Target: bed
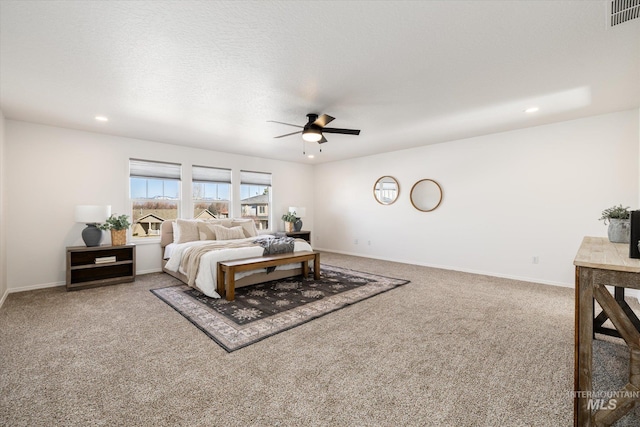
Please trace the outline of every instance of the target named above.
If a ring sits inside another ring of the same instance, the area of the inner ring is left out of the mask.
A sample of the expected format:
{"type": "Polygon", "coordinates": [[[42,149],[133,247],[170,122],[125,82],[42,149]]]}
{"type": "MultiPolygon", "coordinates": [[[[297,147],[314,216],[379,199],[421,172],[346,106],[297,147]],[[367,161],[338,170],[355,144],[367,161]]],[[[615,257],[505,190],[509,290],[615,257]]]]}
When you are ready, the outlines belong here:
{"type": "MultiPolygon", "coordinates": [[[[258,234],[253,221],[249,219],[186,220],[163,221],[160,230],[162,262],[163,271],[210,297],[219,299],[220,295],[217,291],[217,262],[259,257],[265,252],[264,247],[254,243],[257,239],[276,236],[258,234]]],[[[273,271],[264,269],[235,273],[235,288],[298,275],[303,273],[300,263],[277,266],[273,271]]],[[[310,244],[303,239],[294,239],[293,252],[313,251],[310,244]]]]}

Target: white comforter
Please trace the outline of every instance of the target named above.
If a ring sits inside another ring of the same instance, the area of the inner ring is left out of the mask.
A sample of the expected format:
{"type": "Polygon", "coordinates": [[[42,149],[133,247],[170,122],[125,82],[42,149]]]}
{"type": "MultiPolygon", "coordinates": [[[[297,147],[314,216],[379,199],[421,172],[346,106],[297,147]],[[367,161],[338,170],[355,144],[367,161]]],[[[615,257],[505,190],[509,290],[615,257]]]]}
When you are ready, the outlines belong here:
{"type": "MultiPolygon", "coordinates": [[[[195,283],[196,287],[206,295],[215,298],[220,298],[220,295],[216,292],[217,282],[217,262],[223,261],[262,256],[264,249],[260,246],[253,247],[233,248],[221,250],[213,250],[202,256],[197,274],[195,283]]],[[[171,244],[171,254],[165,267],[170,271],[177,272],[179,271],[182,258],[186,250],[190,247],[211,243],[211,241],[196,241],[178,244],[171,244]]],[[[309,243],[296,238],[294,248],[294,252],[305,251],[311,251],[312,249],[309,243]]],[[[240,273],[235,276],[236,280],[249,275],[265,271],[265,269],[240,273]]],[[[278,270],[298,268],[299,264],[289,264],[277,267],[278,270]]],[[[256,238],[247,238],[242,240],[251,242],[256,238]]],[[[186,274],[183,270],[179,273],[186,274]]]]}

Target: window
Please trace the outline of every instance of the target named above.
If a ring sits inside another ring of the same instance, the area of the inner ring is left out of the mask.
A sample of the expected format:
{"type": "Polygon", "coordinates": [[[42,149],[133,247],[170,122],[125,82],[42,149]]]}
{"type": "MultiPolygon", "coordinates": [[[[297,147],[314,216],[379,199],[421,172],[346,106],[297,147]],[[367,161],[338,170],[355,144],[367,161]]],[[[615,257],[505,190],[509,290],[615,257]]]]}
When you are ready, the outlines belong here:
{"type": "Polygon", "coordinates": [[[134,159],[130,159],[130,198],[132,206],[132,235],[136,238],[158,237],[160,233],[160,226],[163,221],[178,218],[179,214],[181,165],[172,163],[156,162],[134,159]]]}
{"type": "Polygon", "coordinates": [[[231,190],[231,170],[200,166],[193,166],[192,171],[193,202],[194,206],[194,218],[199,219],[224,218],[228,218],[230,210],[231,190]]]}
{"type": "Polygon", "coordinates": [[[271,173],[240,171],[241,214],[242,217],[253,218],[257,229],[269,229],[270,219],[271,191],[271,173]]]}

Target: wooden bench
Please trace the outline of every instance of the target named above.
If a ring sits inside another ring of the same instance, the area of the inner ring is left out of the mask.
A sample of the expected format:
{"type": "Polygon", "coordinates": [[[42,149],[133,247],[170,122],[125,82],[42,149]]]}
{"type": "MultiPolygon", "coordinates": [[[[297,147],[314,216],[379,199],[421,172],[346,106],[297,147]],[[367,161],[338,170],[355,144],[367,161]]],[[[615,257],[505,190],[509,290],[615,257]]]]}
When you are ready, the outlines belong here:
{"type": "Polygon", "coordinates": [[[233,301],[235,297],[235,273],[260,269],[295,263],[301,263],[303,277],[307,277],[309,272],[309,261],[313,260],[314,279],[320,279],[320,253],[313,251],[302,251],[304,252],[289,253],[242,259],[218,262],[217,273],[217,291],[220,296],[224,296],[228,301],[233,301]]]}

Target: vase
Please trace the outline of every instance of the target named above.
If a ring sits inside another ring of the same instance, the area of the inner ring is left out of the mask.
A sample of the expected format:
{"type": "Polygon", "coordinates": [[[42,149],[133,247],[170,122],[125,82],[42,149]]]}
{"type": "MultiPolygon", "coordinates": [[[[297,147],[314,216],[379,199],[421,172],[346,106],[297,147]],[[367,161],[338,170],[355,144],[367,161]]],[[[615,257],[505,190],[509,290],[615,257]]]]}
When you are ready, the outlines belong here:
{"type": "Polygon", "coordinates": [[[610,242],[615,243],[630,243],[630,219],[610,219],[608,229],[608,237],[610,242]]]}
{"type": "Polygon", "coordinates": [[[293,227],[294,223],[290,222],[285,222],[285,231],[287,232],[291,232],[293,231],[293,227]]]}
{"type": "Polygon", "coordinates": [[[125,245],[126,243],[126,230],[113,230],[112,228],[111,233],[111,237],[112,245],[115,246],[125,245]]]}
{"type": "Polygon", "coordinates": [[[98,229],[95,224],[87,224],[87,226],[82,232],[82,237],[87,247],[94,247],[99,246],[102,239],[102,234],[103,236],[102,230],[98,229]]]}

